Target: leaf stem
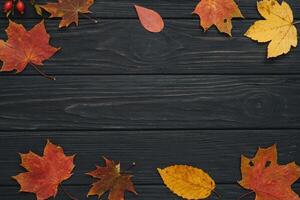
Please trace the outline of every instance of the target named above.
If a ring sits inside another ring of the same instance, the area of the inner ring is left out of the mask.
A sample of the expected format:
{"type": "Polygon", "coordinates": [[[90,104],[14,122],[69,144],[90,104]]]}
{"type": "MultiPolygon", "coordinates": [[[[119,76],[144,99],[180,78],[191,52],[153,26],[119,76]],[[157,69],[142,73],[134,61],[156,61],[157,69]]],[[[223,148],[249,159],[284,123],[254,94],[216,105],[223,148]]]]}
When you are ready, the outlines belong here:
{"type": "Polygon", "coordinates": [[[132,174],[132,172],[130,172],[131,169],[136,166],[136,163],[134,162],[126,169],[124,170],[126,171],[122,171],[121,174],[132,174]]]}
{"type": "Polygon", "coordinates": [[[135,162],[132,162],[131,166],[130,166],[125,170],[128,171],[130,170],[137,165],[136,164],[135,162]]]}
{"type": "Polygon", "coordinates": [[[221,195],[215,190],[212,190],[212,192],[216,195],[218,199],[221,199],[221,195]]]}
{"type": "Polygon", "coordinates": [[[50,76],[41,71],[38,67],[39,66],[34,65],[36,64],[30,63],[31,66],[43,76],[48,79],[52,80],[56,80],[56,78],[52,76],[50,76]]]}
{"type": "Polygon", "coordinates": [[[300,24],[300,21],[295,21],[293,24],[295,25],[296,24],[300,24]]]}
{"type": "Polygon", "coordinates": [[[98,23],[98,20],[95,19],[88,15],[84,13],[80,13],[82,16],[94,22],[94,23],[98,23]]]}
{"type": "Polygon", "coordinates": [[[64,193],[72,200],[80,200],[78,199],[65,190],[65,189],[61,184],[61,188],[64,193]]]}
{"type": "Polygon", "coordinates": [[[240,200],[249,195],[255,192],[253,191],[251,191],[249,192],[245,194],[244,194],[237,199],[240,200]]]}

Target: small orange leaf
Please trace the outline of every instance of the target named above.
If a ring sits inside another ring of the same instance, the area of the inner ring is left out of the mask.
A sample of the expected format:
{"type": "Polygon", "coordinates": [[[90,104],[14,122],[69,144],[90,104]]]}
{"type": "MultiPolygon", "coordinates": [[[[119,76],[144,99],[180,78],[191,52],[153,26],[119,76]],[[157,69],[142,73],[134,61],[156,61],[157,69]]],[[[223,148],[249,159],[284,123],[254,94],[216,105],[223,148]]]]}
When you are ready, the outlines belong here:
{"type": "Polygon", "coordinates": [[[96,166],[95,170],[88,173],[86,174],[100,180],[93,183],[87,195],[87,196],[96,195],[100,198],[103,194],[109,191],[109,194],[108,199],[111,200],[124,200],[124,195],[125,191],[129,191],[135,194],[137,194],[135,190],[134,186],[131,180],[132,175],[128,175],[120,172],[120,165],[118,162],[117,165],[114,161],[104,158],[106,166],[104,167],[96,166]]]}
{"type": "Polygon", "coordinates": [[[40,5],[40,7],[44,9],[51,14],[50,18],[57,17],[63,18],[62,19],[59,25],[59,28],[66,27],[67,27],[74,22],[78,27],[78,17],[79,13],[85,14],[90,13],[89,8],[93,5],[94,1],[95,0],[58,0],[58,2],[56,3],[48,3],[45,5],[40,5]]]}
{"type": "Polygon", "coordinates": [[[164,26],[164,22],[161,16],[155,11],[141,6],[135,5],[136,10],[140,21],[144,28],[149,31],[152,32],[160,32],[163,30],[164,26]]]}
{"type": "Polygon", "coordinates": [[[65,180],[69,179],[72,175],[72,171],[75,166],[73,165],[74,156],[66,156],[62,148],[53,144],[49,140],[44,149],[44,154],[42,157],[32,152],[25,154],[20,154],[21,158],[21,166],[25,168],[29,172],[21,173],[12,177],[19,183],[21,187],[20,192],[26,192],[35,193],[38,200],[45,200],[51,197],[55,197],[57,193],[59,184],[65,180]]]}
{"type": "Polygon", "coordinates": [[[205,31],[211,27],[212,25],[216,25],[216,26],[220,32],[222,32],[226,33],[231,36],[232,24],[231,19],[234,18],[238,17],[239,18],[243,18],[243,16],[234,0],[201,0],[196,7],[193,13],[199,15],[201,21],[200,25],[202,26],[205,31]]]}

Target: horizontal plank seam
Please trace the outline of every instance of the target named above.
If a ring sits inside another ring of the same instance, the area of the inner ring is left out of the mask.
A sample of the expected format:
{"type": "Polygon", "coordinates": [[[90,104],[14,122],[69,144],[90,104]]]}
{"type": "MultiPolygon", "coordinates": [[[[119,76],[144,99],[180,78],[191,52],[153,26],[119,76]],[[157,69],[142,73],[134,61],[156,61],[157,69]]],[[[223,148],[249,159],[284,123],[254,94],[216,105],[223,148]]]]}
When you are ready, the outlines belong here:
{"type": "MultiPolygon", "coordinates": [[[[155,183],[153,184],[150,183],[146,184],[134,184],[137,186],[164,186],[164,184],[159,184],[155,183]]],[[[89,186],[93,183],[92,182],[91,180],[91,184],[63,184],[63,186],[75,186],[73,187],[80,186],[89,186]]],[[[220,182],[216,182],[216,185],[238,185],[238,183],[237,182],[227,183],[220,182]]],[[[19,187],[19,185],[17,184],[0,184],[0,187],[19,187]]],[[[298,181],[294,183],[294,186],[300,186],[300,181],[298,181]]]]}
{"type": "MultiPolygon", "coordinates": [[[[72,76],[77,77],[75,76],[89,77],[110,76],[175,76],[225,76],[267,76],[265,75],[274,76],[283,76],[281,75],[288,76],[300,76],[300,73],[296,72],[298,73],[179,73],[147,73],[131,73],[125,74],[127,73],[119,74],[120,73],[112,74],[114,73],[108,74],[96,74],[98,73],[92,74],[57,74],[53,73],[49,75],[53,75],[56,77],[62,76],[60,77],[66,76],[70,77],[72,76]]],[[[19,75],[6,73],[1,74],[0,72],[0,77],[37,77],[35,76],[41,77],[41,75],[39,74],[17,74],[19,75]]]]}
{"type": "MultiPolygon", "coordinates": [[[[94,19],[100,20],[101,23],[101,19],[106,20],[138,20],[138,17],[109,17],[99,16],[95,16],[94,19]]],[[[163,17],[164,20],[198,20],[196,15],[193,17],[163,17]]],[[[41,20],[41,18],[39,17],[15,17],[14,19],[18,20],[22,19],[27,20],[41,20]]],[[[263,18],[261,17],[246,17],[245,19],[239,19],[241,20],[247,21],[248,20],[258,20],[263,18]]],[[[0,17],[0,20],[7,20],[7,18],[5,17],[0,17]]],[[[88,20],[88,19],[81,17],[78,19],[83,20],[88,20]]],[[[55,20],[60,21],[60,19],[58,18],[54,18],[50,20],[55,20]]],[[[300,18],[297,17],[293,19],[296,20],[300,19],[300,18]]],[[[238,19],[233,19],[233,21],[235,21],[240,20],[238,19]]]]}
{"type": "Polygon", "coordinates": [[[60,132],[80,132],[85,131],[89,132],[114,131],[124,132],[133,131],[204,131],[202,130],[211,131],[231,131],[229,130],[236,131],[241,131],[245,130],[250,131],[262,131],[269,130],[267,131],[286,130],[291,130],[300,131],[300,127],[254,127],[256,128],[248,127],[240,127],[238,128],[124,128],[120,129],[116,128],[106,128],[98,129],[100,128],[90,129],[36,129],[32,130],[24,129],[1,129],[0,132],[11,132],[9,133],[16,132],[38,132],[36,131],[43,132],[51,132],[55,131],[60,132]]]}

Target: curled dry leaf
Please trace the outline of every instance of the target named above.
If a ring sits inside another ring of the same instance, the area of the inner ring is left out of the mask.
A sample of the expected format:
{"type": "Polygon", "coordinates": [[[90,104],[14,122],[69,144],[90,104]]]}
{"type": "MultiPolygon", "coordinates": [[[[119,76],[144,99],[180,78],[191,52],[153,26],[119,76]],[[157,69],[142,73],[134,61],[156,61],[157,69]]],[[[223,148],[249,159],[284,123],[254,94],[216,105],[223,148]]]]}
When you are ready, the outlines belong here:
{"type": "Polygon", "coordinates": [[[215,187],[215,183],[213,179],[206,173],[202,170],[194,167],[183,165],[173,165],[175,166],[170,166],[163,169],[157,169],[164,182],[169,189],[176,194],[186,199],[204,199],[210,196],[212,191],[214,191],[215,187]]]}
{"type": "Polygon", "coordinates": [[[268,46],[268,58],[275,57],[286,54],[290,51],[291,47],[296,47],[298,42],[297,37],[297,30],[293,23],[294,19],[293,17],[293,13],[289,5],[283,1],[280,5],[277,0],[264,0],[257,3],[257,8],[259,12],[266,20],[260,20],[254,23],[244,35],[248,37],[259,42],[270,42],[268,46]]]}
{"type": "Polygon", "coordinates": [[[7,42],[0,40],[0,58],[3,62],[3,67],[2,65],[1,71],[11,71],[16,70],[17,74],[21,72],[25,69],[28,64],[41,66],[43,61],[46,60],[55,54],[60,48],[55,48],[49,45],[49,41],[50,37],[45,28],[44,21],[42,21],[33,27],[30,31],[26,31],[23,25],[19,24],[9,21],[9,25],[6,31],[8,38],[7,42]]]}
{"type": "Polygon", "coordinates": [[[54,17],[58,17],[62,18],[60,23],[58,28],[67,27],[74,22],[77,26],[78,24],[78,17],[79,13],[86,14],[86,13],[90,13],[89,8],[89,7],[93,5],[94,1],[95,0],[58,0],[58,3],[48,3],[45,5],[40,5],[40,7],[44,9],[51,14],[50,18],[54,17]]]}
{"type": "Polygon", "coordinates": [[[43,13],[42,12],[41,6],[38,4],[34,4],[34,8],[37,14],[41,16],[42,16],[43,13]]]}
{"type": "Polygon", "coordinates": [[[275,145],[265,149],[263,148],[259,148],[254,158],[248,158],[244,156],[241,157],[241,166],[242,180],[238,182],[241,186],[247,189],[252,190],[256,193],[256,199],[263,200],[300,200],[299,196],[291,189],[291,185],[299,179],[300,175],[300,167],[295,164],[295,162],[285,165],[278,165],[277,160],[277,150],[275,145]]]}
{"type": "Polygon", "coordinates": [[[109,160],[104,157],[105,162],[106,166],[104,167],[96,166],[95,170],[88,173],[86,174],[100,180],[93,183],[91,188],[88,193],[87,196],[96,195],[100,198],[103,194],[109,191],[109,194],[108,199],[111,200],[124,200],[124,195],[125,191],[128,191],[137,194],[134,188],[134,186],[131,180],[132,175],[122,174],[120,170],[120,166],[119,162],[117,165],[114,161],[109,160]]]}
{"type": "Polygon", "coordinates": [[[196,7],[193,13],[199,15],[200,19],[200,24],[206,32],[212,25],[216,25],[216,26],[220,32],[222,32],[226,33],[231,36],[232,24],[231,20],[233,19],[231,18],[243,18],[243,16],[240,11],[237,4],[232,0],[201,0],[196,7]]]}
{"type": "Polygon", "coordinates": [[[63,149],[59,146],[55,145],[48,141],[44,149],[44,154],[42,157],[32,152],[25,154],[20,154],[21,158],[21,166],[25,168],[28,172],[18,174],[17,176],[12,177],[19,183],[21,187],[20,192],[26,192],[35,193],[38,200],[45,200],[51,197],[55,197],[57,193],[59,185],[65,180],[69,179],[72,175],[72,171],[75,166],[73,165],[74,156],[65,156],[63,149]]]}
{"type": "Polygon", "coordinates": [[[140,21],[144,28],[149,31],[152,32],[160,32],[163,30],[164,26],[164,22],[161,16],[155,11],[141,6],[135,5],[136,10],[140,21]]]}

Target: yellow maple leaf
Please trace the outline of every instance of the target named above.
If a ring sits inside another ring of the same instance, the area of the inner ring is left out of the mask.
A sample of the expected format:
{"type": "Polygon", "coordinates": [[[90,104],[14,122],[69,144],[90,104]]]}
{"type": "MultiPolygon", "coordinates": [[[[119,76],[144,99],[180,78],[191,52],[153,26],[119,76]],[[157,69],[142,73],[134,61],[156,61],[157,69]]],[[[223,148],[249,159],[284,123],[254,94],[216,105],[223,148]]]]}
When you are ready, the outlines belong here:
{"type": "Polygon", "coordinates": [[[298,42],[297,39],[297,30],[294,23],[293,13],[290,6],[284,1],[280,4],[277,0],[263,0],[257,3],[257,8],[261,16],[265,18],[265,20],[260,20],[255,22],[244,35],[248,37],[259,42],[270,42],[268,46],[268,58],[277,57],[283,54],[287,54],[290,50],[292,46],[296,47],[298,42]]]}
{"type": "Polygon", "coordinates": [[[194,167],[183,165],[173,165],[160,170],[158,167],[158,171],[164,182],[169,189],[176,194],[186,199],[204,199],[210,196],[212,191],[213,193],[215,188],[215,183],[213,179],[206,173],[202,170],[194,167]]]}

